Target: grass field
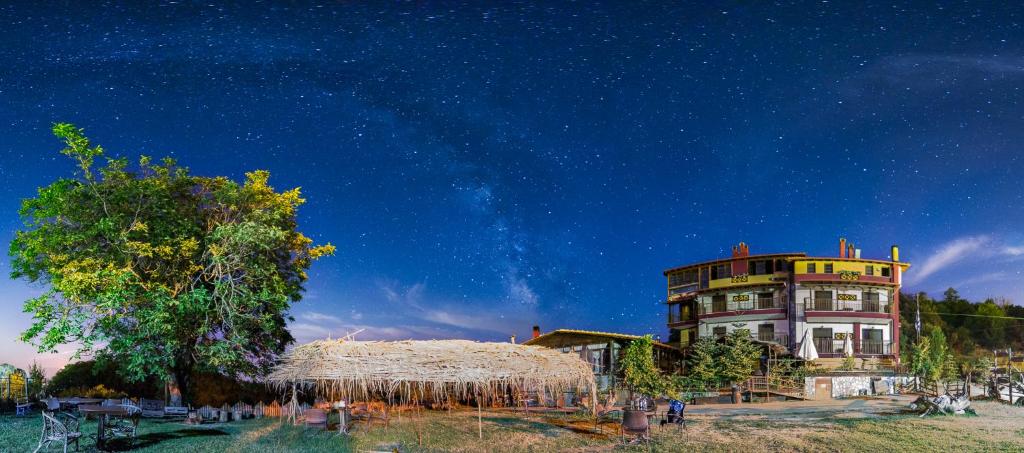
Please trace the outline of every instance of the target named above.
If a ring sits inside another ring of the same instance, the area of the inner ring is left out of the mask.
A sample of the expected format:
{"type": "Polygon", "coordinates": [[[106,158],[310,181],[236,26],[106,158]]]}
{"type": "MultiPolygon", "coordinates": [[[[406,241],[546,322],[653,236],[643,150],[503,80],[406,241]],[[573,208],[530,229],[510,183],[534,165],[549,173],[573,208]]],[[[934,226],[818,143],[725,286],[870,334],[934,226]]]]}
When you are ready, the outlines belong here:
{"type": "MultiPolygon", "coordinates": [[[[593,434],[590,423],[582,419],[516,415],[505,412],[484,412],[484,439],[477,439],[476,415],[475,411],[427,412],[419,419],[404,418],[393,422],[390,428],[359,429],[350,437],[281,424],[276,418],[194,427],[168,421],[142,420],[136,452],[261,452],[394,451],[534,451],[539,452],[562,451],[871,451],[1024,451],[1024,409],[983,402],[974,404],[980,415],[973,417],[938,416],[922,419],[912,415],[873,416],[866,418],[845,418],[840,414],[805,417],[750,415],[735,416],[700,414],[689,417],[686,431],[654,428],[651,442],[643,445],[621,445],[617,434],[593,434]]],[[[41,427],[38,413],[29,418],[0,417],[0,452],[30,452],[35,448],[41,427]]],[[[86,436],[96,430],[95,422],[86,422],[81,429],[86,436]]],[[[83,451],[95,451],[87,436],[83,441],[83,451]]]]}

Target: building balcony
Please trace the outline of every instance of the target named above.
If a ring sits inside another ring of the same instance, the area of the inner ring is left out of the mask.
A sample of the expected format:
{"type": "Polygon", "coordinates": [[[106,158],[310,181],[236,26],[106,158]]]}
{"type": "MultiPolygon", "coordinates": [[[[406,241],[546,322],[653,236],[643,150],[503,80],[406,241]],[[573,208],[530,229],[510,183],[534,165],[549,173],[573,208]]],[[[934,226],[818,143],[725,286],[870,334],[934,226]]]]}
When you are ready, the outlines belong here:
{"type": "Polygon", "coordinates": [[[827,312],[824,316],[835,316],[845,314],[856,316],[864,313],[875,314],[889,314],[889,304],[874,300],[865,300],[859,299],[841,300],[830,298],[804,298],[803,307],[805,313],[812,312],[827,312]]]}
{"type": "Polygon", "coordinates": [[[721,301],[697,304],[698,312],[700,316],[719,314],[742,314],[742,312],[766,310],[782,310],[786,308],[786,297],[760,298],[752,297],[748,300],[743,300],[721,301]]]}
{"type": "MultiPolygon", "coordinates": [[[[852,342],[854,356],[861,357],[892,355],[892,342],[880,340],[848,340],[852,342]]],[[[813,341],[816,349],[820,357],[845,357],[844,348],[847,340],[836,340],[829,338],[814,338],[813,341]]]]}
{"type": "MultiPolygon", "coordinates": [[[[765,343],[772,343],[787,346],[789,342],[789,335],[787,334],[760,332],[758,333],[754,333],[750,335],[750,340],[765,343]]],[[[723,338],[728,335],[705,335],[701,337],[712,337],[718,339],[723,338]]]]}
{"type": "Polygon", "coordinates": [[[689,314],[681,314],[671,310],[668,314],[668,324],[678,324],[697,323],[697,317],[692,314],[692,312],[689,314]]]}

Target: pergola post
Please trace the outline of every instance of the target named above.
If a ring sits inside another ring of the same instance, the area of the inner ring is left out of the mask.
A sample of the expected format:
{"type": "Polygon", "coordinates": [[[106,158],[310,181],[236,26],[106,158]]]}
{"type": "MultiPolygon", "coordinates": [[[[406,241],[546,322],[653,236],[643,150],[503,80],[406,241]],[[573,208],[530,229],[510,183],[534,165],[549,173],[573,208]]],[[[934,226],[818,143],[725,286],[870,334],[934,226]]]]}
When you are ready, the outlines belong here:
{"type": "Polygon", "coordinates": [[[477,396],[478,416],[478,438],[482,440],[482,410],[480,397],[478,392],[477,396]]]}

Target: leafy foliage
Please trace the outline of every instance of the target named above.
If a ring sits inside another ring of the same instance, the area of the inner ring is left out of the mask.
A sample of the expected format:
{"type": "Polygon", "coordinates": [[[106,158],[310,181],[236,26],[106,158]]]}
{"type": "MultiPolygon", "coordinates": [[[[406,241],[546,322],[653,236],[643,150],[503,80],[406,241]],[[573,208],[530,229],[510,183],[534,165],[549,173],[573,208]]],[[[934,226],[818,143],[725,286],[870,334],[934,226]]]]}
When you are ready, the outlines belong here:
{"type": "Polygon", "coordinates": [[[720,377],[735,383],[748,380],[758,368],[762,350],[750,340],[750,331],[746,329],[736,329],[728,334],[720,357],[720,377]]]}
{"type": "Polygon", "coordinates": [[[911,347],[910,360],[910,369],[913,374],[929,381],[938,381],[958,376],[959,371],[955,356],[947,344],[945,335],[942,329],[935,327],[928,337],[923,337],[911,347]]]}
{"type": "Polygon", "coordinates": [[[663,376],[655,365],[653,357],[653,341],[650,335],[633,340],[629,344],[624,350],[621,364],[624,374],[624,380],[631,393],[654,397],[661,396],[669,390],[670,382],[663,376]]]}
{"type": "Polygon", "coordinates": [[[721,373],[718,358],[721,353],[721,345],[712,337],[701,337],[692,344],[687,359],[687,374],[691,382],[697,386],[702,388],[719,383],[721,373]]]}
{"type": "Polygon", "coordinates": [[[77,355],[101,352],[132,380],[139,381],[155,374],[184,386],[192,368],[234,375],[258,375],[266,371],[274,358],[293,339],[284,326],[291,303],[300,300],[307,270],[314,259],[334,252],[333,245],[313,246],[311,240],[297,231],[296,210],[303,202],[298,188],[278,193],[268,184],[269,172],[248,172],[242,185],[223,177],[198,177],[168,158],[156,163],[144,155],[131,171],[127,159],[107,159],[106,166],[95,170],[93,161],[104,156],[103,148],[92,145],[81,129],[69,124],[56,124],[52,130],[67,145],[61,152],[78,163],[78,174],[40,188],[36,197],[24,200],[20,212],[26,226],[9,245],[13,277],[48,286],[47,292],[24,303],[24,310],[33,315],[33,323],[20,337],[37,345],[40,351],[52,351],[60,344],[79,343],[77,355]]]}
{"type": "Polygon", "coordinates": [[[34,360],[29,369],[28,393],[30,398],[34,400],[40,399],[43,395],[43,390],[46,378],[44,370],[34,360]]]}

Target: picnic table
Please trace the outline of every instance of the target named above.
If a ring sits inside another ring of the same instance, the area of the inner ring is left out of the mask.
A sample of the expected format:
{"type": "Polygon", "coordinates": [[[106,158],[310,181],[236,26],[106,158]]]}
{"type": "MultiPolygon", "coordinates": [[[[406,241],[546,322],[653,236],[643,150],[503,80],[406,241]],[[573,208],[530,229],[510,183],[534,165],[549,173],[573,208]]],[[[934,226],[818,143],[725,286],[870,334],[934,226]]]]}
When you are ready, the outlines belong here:
{"type": "Polygon", "coordinates": [[[77,407],[81,405],[90,405],[102,403],[103,399],[91,398],[72,397],[70,398],[62,398],[58,399],[58,400],[62,406],[68,406],[77,407]]]}
{"type": "Polygon", "coordinates": [[[105,428],[109,417],[128,417],[134,414],[134,410],[130,408],[122,406],[80,405],[78,411],[84,414],[94,414],[98,415],[98,427],[96,441],[97,450],[104,450],[106,446],[105,428]]]}

